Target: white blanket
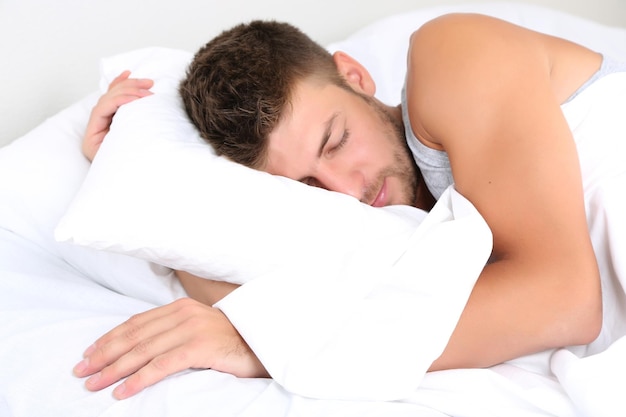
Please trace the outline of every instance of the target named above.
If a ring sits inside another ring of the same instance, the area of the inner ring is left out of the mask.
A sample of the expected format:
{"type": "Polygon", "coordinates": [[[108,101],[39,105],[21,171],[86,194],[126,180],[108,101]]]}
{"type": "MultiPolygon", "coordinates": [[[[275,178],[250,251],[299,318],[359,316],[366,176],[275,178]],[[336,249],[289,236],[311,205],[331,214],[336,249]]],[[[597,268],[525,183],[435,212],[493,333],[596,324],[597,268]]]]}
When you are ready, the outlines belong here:
{"type": "MultiPolygon", "coordinates": [[[[616,76],[600,82],[563,109],[576,132],[580,152],[593,141],[605,140],[604,146],[595,146],[614,160],[595,158],[582,160],[584,169],[600,171],[586,187],[590,231],[601,269],[604,289],[605,321],[600,339],[587,346],[544,352],[487,369],[446,371],[426,374],[419,385],[397,401],[317,400],[289,392],[283,387],[293,384],[294,390],[323,396],[326,389],[355,390],[381,396],[387,395],[357,381],[351,387],[330,378],[305,380],[292,373],[296,366],[306,367],[310,357],[325,370],[334,363],[325,349],[283,362],[257,343],[260,353],[278,369],[279,380],[241,379],[209,370],[181,372],[129,399],[116,403],[110,389],[90,394],[70,372],[83,351],[95,338],[135,313],[171,301],[183,294],[168,270],[135,259],[54,242],[52,231],[87,172],[88,164],[80,154],[79,140],[95,97],[88,98],[56,116],[9,147],[0,149],[0,416],[15,417],[133,416],[176,417],[205,415],[258,417],[347,416],[477,417],[494,416],[612,416],[624,414],[622,394],[626,372],[626,306],[624,293],[626,230],[624,191],[626,184],[624,153],[626,118],[613,117],[614,125],[607,124],[606,111],[625,115],[626,82],[616,76]]],[[[229,297],[222,306],[246,333],[256,330],[238,318],[236,297],[229,297]]],[[[292,317],[281,317],[278,303],[266,315],[275,314],[287,328],[292,317]]],[[[356,357],[362,364],[358,371],[366,370],[371,364],[356,357]]],[[[413,385],[408,374],[398,384],[413,385]]],[[[293,326],[294,334],[304,331],[304,326],[293,326]]],[[[385,389],[388,380],[373,380],[385,389]]],[[[296,347],[298,340],[287,340],[288,346],[296,347]]],[[[246,291],[233,294],[244,299],[246,291]]],[[[456,307],[465,301],[459,296],[456,307]]],[[[396,385],[393,392],[405,389],[396,385]]],[[[399,356],[389,359],[400,363],[399,356]]]]}
{"type": "MultiPolygon", "coordinates": [[[[418,387],[399,402],[316,400],[289,393],[277,381],[236,378],[208,370],[180,373],[126,401],[115,402],[108,389],[98,393],[89,393],[82,387],[82,381],[71,375],[71,368],[80,359],[81,351],[98,336],[129,316],[180,296],[181,292],[168,274],[142,261],[53,242],[52,230],[88,167],[80,154],[77,121],[85,117],[93,97],[48,121],[42,128],[46,138],[36,132],[0,152],[0,252],[0,274],[0,415],[17,417],[50,416],[194,416],[210,408],[221,416],[366,416],[370,415],[403,416],[546,416],[615,415],[615,410],[622,410],[620,387],[624,387],[624,338],[612,343],[623,334],[624,319],[623,264],[620,254],[624,245],[624,203],[621,197],[625,179],[624,175],[616,175],[602,182],[588,198],[592,237],[598,253],[605,286],[605,328],[599,341],[585,348],[542,353],[488,369],[446,371],[427,374],[418,387]],[[580,360],[572,351],[579,355],[594,354],[580,360]]],[[[333,378],[308,381],[309,385],[334,384],[333,378]]],[[[616,91],[616,84],[611,84],[606,89],[616,91]]],[[[583,103],[587,96],[581,96],[576,103],[583,103]]]]}
{"type": "MultiPolygon", "coordinates": [[[[251,281],[216,304],[229,318],[248,342],[275,380],[292,392],[316,398],[340,399],[395,400],[408,396],[416,389],[431,363],[442,353],[464,307],[474,284],[491,252],[491,234],[482,218],[470,203],[450,187],[417,229],[392,268],[381,269],[376,263],[362,263],[360,271],[328,270],[324,267],[302,271],[297,274],[274,274],[251,281]]],[[[378,246],[369,247],[365,241],[358,259],[376,259],[385,255],[378,246]]]]}
{"type": "Polygon", "coordinates": [[[589,416],[615,416],[617,410],[626,410],[622,391],[626,384],[626,277],[626,200],[624,192],[626,188],[626,98],[626,72],[610,75],[596,82],[572,102],[564,106],[564,111],[576,140],[583,172],[589,227],[602,278],[604,318],[602,330],[597,340],[587,346],[561,350],[555,353],[551,362],[552,369],[577,406],[589,416]]]}
{"type": "MultiPolygon", "coordinates": [[[[596,341],[586,346],[557,350],[550,360],[552,351],[537,354],[486,370],[449,371],[427,375],[420,387],[411,398],[452,415],[485,415],[479,408],[472,414],[472,405],[482,401],[494,403],[494,392],[486,387],[498,387],[497,399],[505,404],[523,400],[555,415],[568,415],[570,405],[545,395],[564,389],[574,401],[580,413],[594,417],[615,415],[615,410],[626,410],[620,391],[626,384],[626,296],[626,260],[622,257],[626,250],[626,199],[623,194],[626,187],[626,117],[626,73],[617,73],[599,80],[563,108],[575,138],[581,159],[590,232],[600,267],[603,289],[604,322],[601,334],[596,341]],[[520,385],[511,386],[498,380],[504,376],[535,389],[538,377],[524,371],[542,374],[541,383],[554,384],[554,390],[531,393],[526,388],[519,392],[520,385]],[[442,398],[442,391],[447,391],[459,381],[465,381],[451,402],[450,393],[442,398]],[[555,374],[561,387],[551,379],[555,374]]],[[[355,347],[349,357],[368,369],[372,378],[349,369],[343,374],[345,355],[319,356],[320,364],[310,357],[298,358],[302,363],[284,359],[289,350],[307,351],[298,341],[311,341],[306,337],[297,337],[298,326],[293,324],[300,304],[305,309],[315,307],[290,300],[290,323],[296,334],[291,344],[280,333],[273,336],[289,347],[287,352],[278,349],[275,356],[259,347],[259,353],[271,370],[275,359],[278,368],[287,367],[286,372],[295,371],[280,381],[291,390],[317,396],[347,392],[353,389],[371,399],[388,392],[397,393],[403,383],[408,389],[410,378],[398,376],[394,379],[368,362],[369,349],[361,351],[355,347]],[[318,374],[308,367],[305,372],[297,373],[306,365],[322,372],[318,374]],[[310,379],[298,379],[299,375],[318,376],[310,379]],[[332,378],[324,378],[323,371],[334,374],[332,378]],[[381,387],[371,381],[385,381],[381,387]]],[[[220,305],[248,338],[257,339],[267,328],[254,317],[248,317],[241,306],[282,303],[274,295],[279,290],[272,285],[256,287],[251,295],[233,293],[232,306],[220,305]]],[[[399,350],[397,356],[391,358],[388,370],[393,368],[394,361],[409,361],[411,355],[399,350]]],[[[446,264],[439,262],[444,276],[451,273],[445,270],[446,264]]],[[[281,322],[277,317],[272,316],[272,323],[281,322]]],[[[372,329],[376,330],[376,320],[372,319],[372,329]]]]}
{"type": "MultiPolygon", "coordinates": [[[[13,417],[55,416],[194,416],[207,409],[217,410],[219,416],[398,415],[442,416],[440,412],[420,403],[313,400],[290,393],[275,381],[264,379],[239,379],[210,370],[186,372],[173,376],[129,400],[117,402],[111,397],[111,388],[95,394],[86,391],[82,381],[72,376],[71,369],[80,358],[82,350],[100,335],[133,314],[173,300],[183,294],[169,271],[137,259],[56,242],[53,238],[53,230],[90,167],[80,152],[81,133],[89,111],[95,100],[93,95],[47,121],[44,125],[0,151],[0,338],[0,414],[13,417]]],[[[489,248],[489,234],[480,218],[466,201],[459,196],[444,201],[414,239],[419,242],[426,235],[442,236],[455,230],[454,226],[446,232],[451,213],[467,215],[469,222],[461,221],[460,234],[468,227],[476,227],[486,244],[475,246],[483,259],[468,254],[467,261],[474,271],[459,278],[464,287],[447,312],[448,328],[443,327],[441,345],[460,311],[489,248]]],[[[374,282],[378,287],[377,298],[385,299],[384,284],[374,282]]],[[[399,269],[405,260],[398,260],[399,269]]]]}

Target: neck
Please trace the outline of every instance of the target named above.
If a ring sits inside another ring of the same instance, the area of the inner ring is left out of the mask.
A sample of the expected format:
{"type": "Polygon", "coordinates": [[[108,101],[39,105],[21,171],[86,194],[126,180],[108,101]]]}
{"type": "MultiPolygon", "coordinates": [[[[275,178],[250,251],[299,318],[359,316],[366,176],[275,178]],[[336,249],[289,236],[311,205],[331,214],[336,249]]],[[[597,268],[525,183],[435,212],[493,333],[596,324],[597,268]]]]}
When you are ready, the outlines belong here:
{"type": "Polygon", "coordinates": [[[428,189],[421,173],[418,168],[417,173],[418,179],[414,205],[415,207],[426,211],[430,211],[436,202],[436,200],[433,196],[428,189]]]}
{"type": "MultiPolygon", "coordinates": [[[[415,207],[429,212],[435,204],[436,200],[429,191],[419,168],[415,165],[416,175],[417,176],[416,187],[415,200],[413,204],[415,207]]],[[[401,104],[396,106],[386,106],[389,114],[395,119],[399,126],[404,127],[401,104]]],[[[407,146],[407,151],[411,160],[410,151],[407,146]]],[[[404,138],[404,130],[402,130],[403,136],[404,138]]]]}
{"type": "Polygon", "coordinates": [[[386,109],[393,119],[398,123],[403,126],[404,126],[403,122],[401,105],[394,106],[384,105],[386,109]]]}

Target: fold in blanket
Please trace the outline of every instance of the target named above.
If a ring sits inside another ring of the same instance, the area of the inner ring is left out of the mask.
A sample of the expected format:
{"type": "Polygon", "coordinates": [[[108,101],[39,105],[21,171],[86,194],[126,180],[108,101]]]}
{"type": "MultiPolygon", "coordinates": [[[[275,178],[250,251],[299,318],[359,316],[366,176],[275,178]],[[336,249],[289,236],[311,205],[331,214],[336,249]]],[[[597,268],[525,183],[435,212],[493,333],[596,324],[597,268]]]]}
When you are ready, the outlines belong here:
{"type": "Polygon", "coordinates": [[[603,301],[603,326],[599,337],[589,345],[560,350],[554,354],[551,363],[553,371],[578,408],[588,416],[599,417],[616,415],[616,410],[624,410],[623,389],[626,384],[626,288],[626,219],[626,200],[623,195],[626,188],[626,97],[626,72],[610,74],[594,83],[572,102],[563,107],[576,141],[583,172],[586,205],[590,233],[602,279],[603,301]]]}
{"type": "MultiPolygon", "coordinates": [[[[467,199],[450,187],[417,229],[402,250],[392,254],[397,259],[391,268],[377,267],[364,263],[357,269],[352,265],[349,275],[340,268],[334,271],[322,269],[304,271],[287,267],[282,272],[255,279],[232,293],[216,305],[225,312],[262,361],[274,379],[291,392],[316,398],[339,399],[393,400],[407,397],[417,388],[430,365],[443,351],[475,283],[491,252],[492,234],[483,219],[467,199]]],[[[375,259],[385,254],[372,252],[364,241],[358,259],[375,259]]],[[[385,245],[375,245],[378,250],[385,245]]]]}
{"type": "MultiPolygon", "coordinates": [[[[479,220],[453,189],[449,189],[419,230],[393,271],[369,271],[364,264],[362,277],[357,276],[339,286],[331,283],[341,275],[341,271],[310,271],[307,275],[266,277],[241,287],[218,305],[235,324],[266,365],[273,377],[289,391],[319,398],[382,399],[402,398],[420,386],[429,363],[436,358],[450,335],[488,251],[479,220]],[[281,298],[282,290],[290,294],[289,300],[281,298]],[[447,209],[447,216],[437,217],[447,209]],[[254,316],[245,312],[254,309],[254,316]],[[428,340],[419,338],[427,333],[428,340]]],[[[550,352],[535,354],[495,368],[496,373],[505,368],[507,376],[528,381],[524,369],[551,379],[555,375],[577,406],[591,416],[614,415],[615,409],[624,409],[615,387],[626,386],[626,343],[623,338],[626,333],[626,262],[622,255],[626,246],[626,200],[622,197],[626,184],[626,85],[626,73],[616,73],[599,80],[562,108],[577,142],[583,175],[589,227],[601,272],[604,302],[604,324],[600,337],[589,345],[557,351],[550,362],[550,352]]],[[[556,415],[577,415],[566,401],[548,401],[541,409],[554,408],[556,415]]],[[[471,393],[492,392],[494,374],[477,373],[487,376],[483,385],[475,375],[471,393]]],[[[437,375],[438,389],[459,379],[460,370],[437,375]]],[[[430,406],[435,401],[420,389],[414,395],[430,406]]],[[[437,409],[455,414],[456,410],[438,403],[437,409]]],[[[528,403],[536,405],[543,402],[531,396],[528,403]]],[[[515,398],[527,396],[515,389],[515,398]]],[[[467,416],[471,413],[465,404],[467,416]]]]}

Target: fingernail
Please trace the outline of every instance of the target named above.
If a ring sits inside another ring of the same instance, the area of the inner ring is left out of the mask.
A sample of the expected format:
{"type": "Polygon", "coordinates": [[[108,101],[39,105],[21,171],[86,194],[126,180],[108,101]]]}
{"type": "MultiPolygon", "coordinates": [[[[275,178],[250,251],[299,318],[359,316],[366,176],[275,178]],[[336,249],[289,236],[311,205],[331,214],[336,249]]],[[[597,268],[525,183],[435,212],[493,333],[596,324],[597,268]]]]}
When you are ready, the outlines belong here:
{"type": "Polygon", "coordinates": [[[73,368],[73,370],[74,374],[80,376],[83,374],[83,373],[87,368],[89,364],[89,360],[90,359],[86,358],[82,360],[73,368]]]}
{"type": "Polygon", "coordinates": [[[124,399],[124,392],[126,391],[126,387],[125,383],[122,383],[116,387],[113,392],[114,397],[118,399],[124,399]]]}
{"type": "Polygon", "coordinates": [[[101,373],[99,372],[87,379],[86,384],[92,386],[97,384],[101,378],[101,373]]]}
{"type": "Polygon", "coordinates": [[[84,357],[90,356],[96,349],[96,345],[94,344],[92,344],[84,351],[83,356],[84,357]]]}

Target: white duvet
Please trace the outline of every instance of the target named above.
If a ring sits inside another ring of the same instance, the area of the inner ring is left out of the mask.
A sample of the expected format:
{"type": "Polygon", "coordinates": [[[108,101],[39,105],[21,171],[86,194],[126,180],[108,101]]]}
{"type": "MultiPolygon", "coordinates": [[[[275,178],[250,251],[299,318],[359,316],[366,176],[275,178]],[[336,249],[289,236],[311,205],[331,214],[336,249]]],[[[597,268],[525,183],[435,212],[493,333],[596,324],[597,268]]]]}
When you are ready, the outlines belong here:
{"type": "MultiPolygon", "coordinates": [[[[163,417],[202,416],[391,416],[439,417],[444,416],[612,416],[624,414],[623,389],[626,384],[626,298],[624,282],[626,275],[626,225],[625,214],[626,164],[620,161],[626,154],[626,118],[606,117],[609,111],[625,111],[626,75],[616,75],[597,83],[564,109],[582,150],[599,136],[613,161],[592,157],[582,161],[583,170],[597,172],[585,187],[591,235],[602,273],[605,319],[601,336],[591,345],[539,353],[487,369],[455,370],[429,373],[401,399],[394,401],[333,400],[331,393],[340,391],[384,398],[383,386],[410,386],[410,382],[384,374],[385,366],[371,368],[368,359],[354,355],[351,366],[365,373],[365,380],[346,373],[337,380],[330,375],[338,358],[322,346],[300,345],[298,339],[280,341],[285,332],[271,335],[278,346],[304,353],[289,363],[263,339],[271,329],[271,319],[279,319],[296,334],[307,330],[282,310],[266,310],[269,316],[246,318],[242,305],[251,306],[263,296],[261,288],[240,291],[219,305],[250,340],[258,339],[259,353],[269,365],[282,372],[277,380],[241,379],[209,370],[182,372],[125,401],[114,401],[110,389],[90,394],[70,372],[84,350],[95,338],[135,313],[166,303],[184,294],[169,270],[137,259],[56,242],[52,233],[90,167],[80,153],[79,141],[95,96],[89,97],[56,116],[11,145],[0,150],[0,417],[138,416],[163,417]],[[313,399],[293,392],[305,393],[327,399],[313,399]],[[306,378],[304,372],[312,372],[315,378],[306,378]]],[[[464,199],[451,190],[428,221],[433,228],[467,217],[481,223],[464,199]]],[[[343,340],[345,349],[368,335],[353,324],[348,327],[356,338],[343,340]]],[[[322,323],[329,324],[344,304],[337,301],[322,323]]],[[[450,307],[458,310],[466,300],[461,290],[458,297],[449,299],[450,307]]],[[[411,353],[403,353],[388,360],[400,362],[411,353]]],[[[466,283],[476,278],[473,272],[463,278],[466,283]]],[[[468,233],[461,226],[448,233],[468,233]]],[[[430,238],[416,233],[417,239],[425,243],[430,238]]],[[[355,297],[350,303],[362,303],[366,297],[355,297]]],[[[319,327],[320,336],[334,341],[319,327]]],[[[454,259],[459,253],[450,252],[447,257],[454,259]]],[[[285,285],[278,276],[276,285],[285,285]]]]}
{"type": "MultiPolygon", "coordinates": [[[[49,120],[37,129],[0,151],[0,254],[1,289],[0,294],[0,368],[0,416],[16,416],[194,416],[203,413],[222,416],[379,415],[443,415],[421,403],[321,400],[310,399],[290,393],[275,381],[264,379],[241,379],[209,370],[185,372],[171,377],[128,400],[116,402],[108,389],[97,393],[86,392],[81,381],[71,374],[72,367],[80,359],[82,350],[101,334],[133,314],[173,300],[184,295],[169,269],[159,267],[142,260],[57,242],[53,239],[53,230],[90,166],[80,153],[80,133],[95,97],[89,97],[49,120]]],[[[452,194],[449,201],[444,201],[413,239],[422,242],[425,234],[449,238],[451,232],[483,238],[484,245],[475,245],[477,257],[468,252],[466,266],[473,266],[470,273],[459,276],[458,283],[467,282],[450,301],[451,317],[458,316],[490,247],[489,233],[480,217],[462,196],[452,194]],[[457,219],[462,219],[461,225],[436,231],[438,226],[457,219]]],[[[440,346],[451,330],[446,328],[438,339],[440,346]]],[[[440,283],[430,287],[435,290],[444,286],[440,283]]],[[[311,386],[323,386],[323,380],[311,386]]],[[[369,379],[383,386],[385,382],[369,379]]],[[[332,361],[326,366],[332,370],[332,361]]]]}

